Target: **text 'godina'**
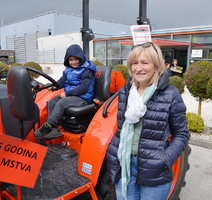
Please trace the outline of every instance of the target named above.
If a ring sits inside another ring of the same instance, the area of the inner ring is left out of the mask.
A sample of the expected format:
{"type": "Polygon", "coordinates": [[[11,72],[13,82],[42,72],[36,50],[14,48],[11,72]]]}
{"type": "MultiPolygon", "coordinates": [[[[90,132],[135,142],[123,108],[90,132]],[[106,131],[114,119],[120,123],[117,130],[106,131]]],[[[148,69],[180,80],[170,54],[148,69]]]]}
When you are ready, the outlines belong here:
{"type": "Polygon", "coordinates": [[[12,153],[26,157],[37,160],[37,152],[20,147],[14,146],[13,146],[9,144],[7,144],[3,147],[3,144],[4,143],[0,143],[0,150],[2,147],[4,148],[4,151],[12,153]]]}

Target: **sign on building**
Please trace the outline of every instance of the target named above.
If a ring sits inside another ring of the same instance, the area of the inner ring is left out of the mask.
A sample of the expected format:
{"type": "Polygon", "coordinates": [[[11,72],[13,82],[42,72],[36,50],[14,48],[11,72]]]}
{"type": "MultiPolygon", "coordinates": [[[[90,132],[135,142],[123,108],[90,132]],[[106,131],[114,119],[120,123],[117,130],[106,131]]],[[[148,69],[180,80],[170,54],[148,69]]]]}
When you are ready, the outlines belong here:
{"type": "Polygon", "coordinates": [[[134,45],[142,44],[143,43],[149,42],[153,41],[151,39],[150,29],[149,25],[133,25],[135,26],[131,26],[131,30],[134,43],[134,45]]]}
{"type": "Polygon", "coordinates": [[[192,52],[192,58],[202,58],[203,54],[203,50],[201,49],[193,49],[192,52]]]}

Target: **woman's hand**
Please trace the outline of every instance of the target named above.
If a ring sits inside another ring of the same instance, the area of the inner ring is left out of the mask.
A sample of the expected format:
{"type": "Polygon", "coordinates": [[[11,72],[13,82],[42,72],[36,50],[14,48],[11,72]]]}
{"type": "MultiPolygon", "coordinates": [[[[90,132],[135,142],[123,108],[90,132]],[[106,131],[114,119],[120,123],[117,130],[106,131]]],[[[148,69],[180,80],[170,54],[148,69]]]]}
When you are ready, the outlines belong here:
{"type": "Polygon", "coordinates": [[[61,92],[60,96],[59,94],[60,98],[65,98],[66,96],[64,91],[62,94],[61,92]]]}

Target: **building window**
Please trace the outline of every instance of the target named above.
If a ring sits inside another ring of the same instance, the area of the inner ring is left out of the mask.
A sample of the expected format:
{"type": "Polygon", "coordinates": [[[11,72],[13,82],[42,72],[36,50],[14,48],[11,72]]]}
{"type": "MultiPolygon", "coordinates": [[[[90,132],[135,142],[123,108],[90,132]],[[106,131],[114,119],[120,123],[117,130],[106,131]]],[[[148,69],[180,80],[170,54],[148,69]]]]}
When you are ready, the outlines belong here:
{"type": "Polygon", "coordinates": [[[162,51],[164,59],[165,59],[165,62],[167,62],[171,64],[172,64],[172,63],[174,56],[174,51],[172,50],[169,51],[169,50],[165,51],[162,51]]]}
{"type": "Polygon", "coordinates": [[[102,62],[105,66],[106,64],[106,41],[97,41],[95,42],[94,43],[94,57],[97,57],[98,61],[102,62]]]}
{"type": "MultiPolygon", "coordinates": [[[[206,44],[211,45],[212,43],[212,33],[205,33],[203,34],[194,34],[192,37],[192,41],[193,43],[206,44]]],[[[186,42],[190,42],[190,35],[174,35],[173,38],[174,40],[186,42]]]]}
{"type": "Polygon", "coordinates": [[[206,33],[208,34],[204,33],[206,34],[197,34],[193,35],[192,40],[193,43],[207,44],[210,45],[212,44],[212,33],[206,33]]]}
{"type": "Polygon", "coordinates": [[[127,60],[128,56],[132,49],[132,46],[134,45],[121,45],[121,56],[120,60],[121,58],[121,63],[127,66],[127,60]]]}
{"type": "Polygon", "coordinates": [[[209,50],[209,59],[212,59],[212,50],[209,50]]]}
{"type": "Polygon", "coordinates": [[[119,65],[117,64],[121,64],[120,55],[120,45],[118,40],[114,40],[110,41],[107,41],[107,65],[113,67],[119,65]]]}
{"type": "Polygon", "coordinates": [[[94,44],[94,54],[93,52],[94,57],[98,57],[96,58],[105,65],[112,67],[114,67],[120,64],[128,65],[127,64],[127,58],[132,49],[132,45],[120,45],[119,40],[112,40],[110,41],[95,41],[94,44]]]}
{"type": "Polygon", "coordinates": [[[160,36],[152,37],[152,39],[160,39],[171,40],[171,35],[167,35],[169,36],[160,36]]]}
{"type": "Polygon", "coordinates": [[[173,40],[184,42],[190,42],[190,35],[174,35],[173,38],[173,40]]]}

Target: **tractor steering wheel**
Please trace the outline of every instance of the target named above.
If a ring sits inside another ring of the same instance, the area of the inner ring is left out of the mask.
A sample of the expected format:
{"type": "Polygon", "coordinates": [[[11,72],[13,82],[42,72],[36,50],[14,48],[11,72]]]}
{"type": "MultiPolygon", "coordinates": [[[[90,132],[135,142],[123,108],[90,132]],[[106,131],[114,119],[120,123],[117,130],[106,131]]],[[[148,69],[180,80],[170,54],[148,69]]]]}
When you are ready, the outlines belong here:
{"type": "Polygon", "coordinates": [[[31,67],[27,66],[24,67],[28,70],[26,71],[31,71],[42,76],[51,82],[52,83],[45,84],[45,85],[37,81],[30,76],[31,78],[31,85],[33,89],[33,93],[36,95],[37,92],[52,86],[55,86],[57,90],[58,88],[59,90],[59,86],[57,82],[51,77],[45,73],[41,71],[31,67]]]}

